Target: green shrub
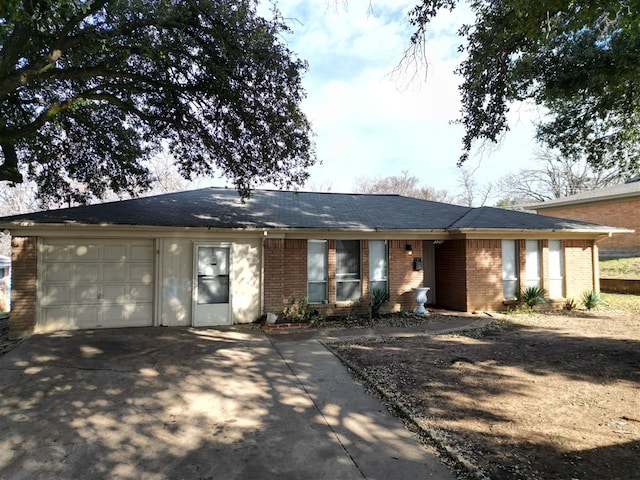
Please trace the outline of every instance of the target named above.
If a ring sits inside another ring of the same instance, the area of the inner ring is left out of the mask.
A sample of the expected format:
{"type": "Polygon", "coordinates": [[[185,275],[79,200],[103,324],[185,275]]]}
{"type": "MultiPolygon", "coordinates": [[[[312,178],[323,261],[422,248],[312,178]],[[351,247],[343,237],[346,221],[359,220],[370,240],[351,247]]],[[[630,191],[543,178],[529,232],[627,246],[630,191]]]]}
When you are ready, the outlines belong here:
{"type": "Polygon", "coordinates": [[[568,311],[570,311],[575,310],[578,306],[578,305],[575,299],[571,298],[567,298],[565,302],[564,309],[568,311]]]}
{"type": "Polygon", "coordinates": [[[526,288],[518,294],[518,300],[526,305],[531,308],[535,307],[537,305],[545,302],[545,297],[546,293],[544,289],[540,287],[535,287],[531,286],[526,288]]]}
{"type": "Polygon", "coordinates": [[[387,290],[382,288],[375,288],[370,292],[371,312],[372,316],[376,317],[379,315],[381,307],[389,301],[390,296],[387,290]]]}
{"type": "Polygon", "coordinates": [[[594,291],[588,291],[583,293],[582,298],[582,303],[584,307],[588,310],[592,310],[598,308],[601,302],[601,298],[598,292],[594,291]]]}

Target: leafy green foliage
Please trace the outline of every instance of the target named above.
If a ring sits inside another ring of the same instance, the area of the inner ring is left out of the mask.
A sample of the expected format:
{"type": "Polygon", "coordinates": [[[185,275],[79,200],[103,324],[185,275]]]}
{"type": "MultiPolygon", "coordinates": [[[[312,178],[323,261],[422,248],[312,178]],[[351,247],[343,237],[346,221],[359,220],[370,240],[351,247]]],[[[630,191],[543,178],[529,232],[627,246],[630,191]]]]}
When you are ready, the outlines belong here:
{"type": "Polygon", "coordinates": [[[565,301],[564,309],[568,311],[572,311],[574,310],[579,306],[574,298],[567,298],[565,301]]]}
{"type": "Polygon", "coordinates": [[[389,301],[390,297],[389,292],[384,288],[374,288],[370,293],[371,310],[371,314],[374,318],[379,315],[381,307],[385,305],[389,301]]]}
{"type": "MultiPolygon", "coordinates": [[[[629,176],[639,171],[640,144],[640,11],[631,0],[604,0],[596,2],[575,2],[567,0],[549,0],[530,2],[515,0],[474,0],[467,3],[476,15],[474,24],[461,26],[459,34],[464,41],[459,50],[467,54],[457,71],[464,79],[461,86],[462,106],[460,122],[464,127],[463,148],[460,163],[466,161],[475,140],[495,142],[509,129],[507,115],[511,101],[532,100],[549,112],[548,119],[538,125],[537,138],[566,157],[585,157],[594,168],[618,168],[620,172],[629,176]]],[[[442,10],[452,10],[462,1],[456,0],[423,0],[410,12],[410,20],[416,29],[411,41],[425,45],[430,21],[442,10]]]]}
{"type": "Polygon", "coordinates": [[[588,291],[583,293],[582,298],[582,303],[585,308],[589,310],[597,309],[601,303],[601,298],[598,292],[594,291],[588,291]]]}
{"type": "Polygon", "coordinates": [[[220,173],[231,180],[245,197],[256,181],[286,187],[301,184],[309,175],[305,172],[316,161],[308,121],[299,107],[305,93],[300,81],[307,63],[295,58],[280,38],[287,28],[276,11],[271,21],[257,16],[255,0],[11,0],[0,7],[0,143],[1,151],[0,180],[20,182],[24,174],[38,182],[41,198],[51,201],[69,200],[84,202],[108,192],[135,194],[147,188],[151,179],[143,162],[162,149],[168,150],[177,160],[180,173],[186,178],[220,173]]]}
{"type": "Polygon", "coordinates": [[[545,297],[546,293],[543,288],[539,287],[530,286],[521,291],[518,296],[518,300],[526,305],[531,308],[535,307],[537,305],[545,302],[545,297]]]}

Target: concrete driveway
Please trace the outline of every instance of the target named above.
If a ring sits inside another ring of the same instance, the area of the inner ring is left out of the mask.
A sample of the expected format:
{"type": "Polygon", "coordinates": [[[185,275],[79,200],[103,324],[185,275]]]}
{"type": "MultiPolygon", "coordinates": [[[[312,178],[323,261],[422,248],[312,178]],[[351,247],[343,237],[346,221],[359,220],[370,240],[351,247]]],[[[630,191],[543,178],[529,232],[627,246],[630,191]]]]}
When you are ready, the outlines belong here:
{"type": "Polygon", "coordinates": [[[261,331],[244,328],[194,330],[157,328],[64,333],[31,337],[0,359],[0,478],[21,479],[279,479],[363,479],[454,478],[434,454],[422,445],[347,373],[346,369],[314,338],[287,341],[285,337],[273,343],[261,331]]]}

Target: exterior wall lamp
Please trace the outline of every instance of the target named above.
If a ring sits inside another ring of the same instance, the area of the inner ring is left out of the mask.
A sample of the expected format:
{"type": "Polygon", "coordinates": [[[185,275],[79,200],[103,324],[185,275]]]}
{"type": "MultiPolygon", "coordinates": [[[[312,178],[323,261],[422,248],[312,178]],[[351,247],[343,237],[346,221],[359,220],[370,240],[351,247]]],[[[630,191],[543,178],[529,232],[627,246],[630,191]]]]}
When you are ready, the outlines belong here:
{"type": "Polygon", "coordinates": [[[410,244],[406,244],[405,249],[408,255],[411,256],[413,253],[412,246],[410,244]]]}

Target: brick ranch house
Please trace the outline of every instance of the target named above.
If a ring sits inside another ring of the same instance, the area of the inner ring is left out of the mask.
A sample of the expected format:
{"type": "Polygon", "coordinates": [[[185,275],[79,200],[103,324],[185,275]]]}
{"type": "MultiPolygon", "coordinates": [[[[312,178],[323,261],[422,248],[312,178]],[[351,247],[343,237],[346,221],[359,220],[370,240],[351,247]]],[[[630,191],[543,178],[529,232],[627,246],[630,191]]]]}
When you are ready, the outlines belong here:
{"type": "Polygon", "coordinates": [[[599,254],[604,257],[625,256],[640,256],[640,181],[636,180],[621,184],[615,185],[592,191],[585,192],[532,205],[526,207],[540,214],[598,223],[602,223],[627,229],[628,233],[613,236],[599,242],[599,254]]]}
{"type": "Polygon", "coordinates": [[[540,285],[556,300],[598,289],[598,240],[621,230],[610,227],[488,207],[471,208],[392,195],[333,194],[259,190],[243,203],[234,190],[209,188],[199,190],[0,218],[0,227],[12,232],[12,308],[9,331],[13,337],[57,330],[139,326],[209,326],[252,322],[269,312],[280,313],[291,301],[306,298],[321,314],[345,314],[360,305],[374,287],[387,289],[390,295],[389,309],[411,311],[416,307],[412,287],[430,286],[429,303],[457,311],[500,310],[526,285],[540,285]]]}

